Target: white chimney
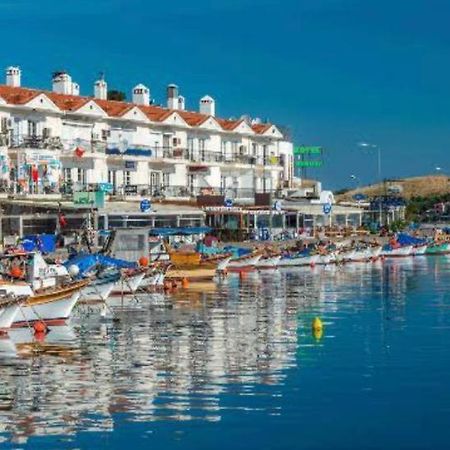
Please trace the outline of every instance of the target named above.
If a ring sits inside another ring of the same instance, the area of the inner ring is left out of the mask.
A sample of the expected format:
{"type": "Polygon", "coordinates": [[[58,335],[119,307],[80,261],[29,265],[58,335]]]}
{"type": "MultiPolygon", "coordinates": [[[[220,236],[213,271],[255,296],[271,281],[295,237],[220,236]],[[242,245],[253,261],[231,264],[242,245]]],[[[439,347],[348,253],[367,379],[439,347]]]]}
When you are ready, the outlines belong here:
{"type": "Polygon", "coordinates": [[[132,102],[139,105],[144,105],[148,106],[150,103],[150,91],[147,87],[142,84],[139,84],[133,88],[132,95],[132,102]]]}
{"type": "Polygon", "coordinates": [[[167,108],[176,110],[179,106],[178,95],[178,86],[174,84],[169,84],[167,88],[167,108]]]}
{"type": "Polygon", "coordinates": [[[178,109],[181,110],[185,110],[185,97],[181,95],[179,95],[178,98],[178,109]]]}
{"type": "Polygon", "coordinates": [[[215,116],[215,102],[213,98],[207,95],[200,99],[200,113],[207,115],[214,116],[215,116]]]}
{"type": "Polygon", "coordinates": [[[102,77],[94,83],[94,97],[98,99],[105,100],[107,99],[107,84],[103,77],[102,77]]]}
{"type": "Polygon", "coordinates": [[[52,80],[52,88],[53,92],[61,94],[71,95],[73,92],[73,85],[71,76],[65,72],[54,72],[52,80]]]}
{"type": "Polygon", "coordinates": [[[21,71],[19,67],[12,66],[8,66],[6,70],[6,84],[7,86],[16,87],[20,87],[21,83],[21,71]]]}
{"type": "Polygon", "coordinates": [[[72,85],[72,95],[74,95],[78,96],[80,93],[80,87],[78,83],[73,82],[72,85]]]}

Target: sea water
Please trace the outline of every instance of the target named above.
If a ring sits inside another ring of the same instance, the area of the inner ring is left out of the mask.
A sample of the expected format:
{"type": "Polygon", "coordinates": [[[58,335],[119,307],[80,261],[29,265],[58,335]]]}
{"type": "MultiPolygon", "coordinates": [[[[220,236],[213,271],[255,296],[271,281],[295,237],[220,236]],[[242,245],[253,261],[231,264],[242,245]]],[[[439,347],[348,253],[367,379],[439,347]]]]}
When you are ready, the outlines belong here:
{"type": "Polygon", "coordinates": [[[40,342],[34,345],[28,330],[14,331],[0,342],[0,448],[43,449],[342,449],[406,449],[447,448],[450,434],[450,257],[422,257],[341,266],[272,270],[242,276],[232,275],[212,283],[205,283],[165,294],[158,293],[132,298],[111,300],[110,307],[78,307],[70,326],[56,327],[40,342]],[[313,318],[320,317],[324,324],[323,333],[311,331],[313,318]]]}

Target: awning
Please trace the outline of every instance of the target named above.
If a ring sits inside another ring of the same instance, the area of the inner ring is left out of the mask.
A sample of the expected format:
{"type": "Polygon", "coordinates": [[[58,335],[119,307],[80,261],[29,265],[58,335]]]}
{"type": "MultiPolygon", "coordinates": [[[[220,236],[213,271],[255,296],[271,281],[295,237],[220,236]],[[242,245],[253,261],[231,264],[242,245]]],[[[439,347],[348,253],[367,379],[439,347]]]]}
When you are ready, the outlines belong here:
{"type": "Polygon", "coordinates": [[[160,227],[158,228],[154,228],[150,230],[150,234],[156,236],[161,236],[184,235],[189,235],[204,234],[209,232],[213,229],[209,227],[181,227],[177,228],[171,227],[160,227]]]}

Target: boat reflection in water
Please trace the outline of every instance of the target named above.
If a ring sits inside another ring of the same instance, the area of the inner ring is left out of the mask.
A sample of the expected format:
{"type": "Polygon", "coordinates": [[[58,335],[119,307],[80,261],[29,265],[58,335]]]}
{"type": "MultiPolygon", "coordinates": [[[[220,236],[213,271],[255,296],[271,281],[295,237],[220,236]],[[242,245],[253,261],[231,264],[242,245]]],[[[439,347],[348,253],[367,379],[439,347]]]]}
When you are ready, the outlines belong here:
{"type": "Polygon", "coordinates": [[[314,364],[314,347],[326,345],[327,334],[311,336],[311,319],[314,315],[339,310],[348,296],[378,289],[393,289],[396,297],[400,299],[409,277],[414,277],[414,268],[391,270],[402,263],[396,262],[388,265],[368,264],[331,268],[299,268],[228,276],[217,281],[166,294],[151,294],[134,298],[119,299],[100,314],[87,306],[79,305],[71,325],[53,328],[41,341],[34,342],[30,330],[12,330],[9,338],[0,340],[0,375],[2,382],[0,401],[0,438],[22,444],[32,436],[73,436],[81,431],[113,431],[117,425],[117,413],[125,413],[128,420],[147,422],[167,420],[196,420],[220,421],[224,408],[223,396],[232,396],[239,399],[236,406],[225,407],[249,410],[257,407],[248,398],[255,395],[271,397],[264,408],[269,414],[279,413],[280,389],[291,369],[307,364],[314,364]],[[304,362],[300,352],[305,352],[304,362]]]}

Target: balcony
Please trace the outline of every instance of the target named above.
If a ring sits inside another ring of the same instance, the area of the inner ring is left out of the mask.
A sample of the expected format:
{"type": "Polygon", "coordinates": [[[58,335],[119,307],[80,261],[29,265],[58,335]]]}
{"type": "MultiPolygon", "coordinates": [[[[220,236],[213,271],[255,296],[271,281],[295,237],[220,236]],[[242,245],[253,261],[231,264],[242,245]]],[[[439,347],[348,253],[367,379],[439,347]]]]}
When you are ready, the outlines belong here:
{"type": "Polygon", "coordinates": [[[59,150],[63,148],[63,143],[59,137],[53,137],[41,135],[19,135],[13,134],[6,137],[6,141],[8,146],[13,149],[18,148],[38,149],[42,149],[59,150]]]}

